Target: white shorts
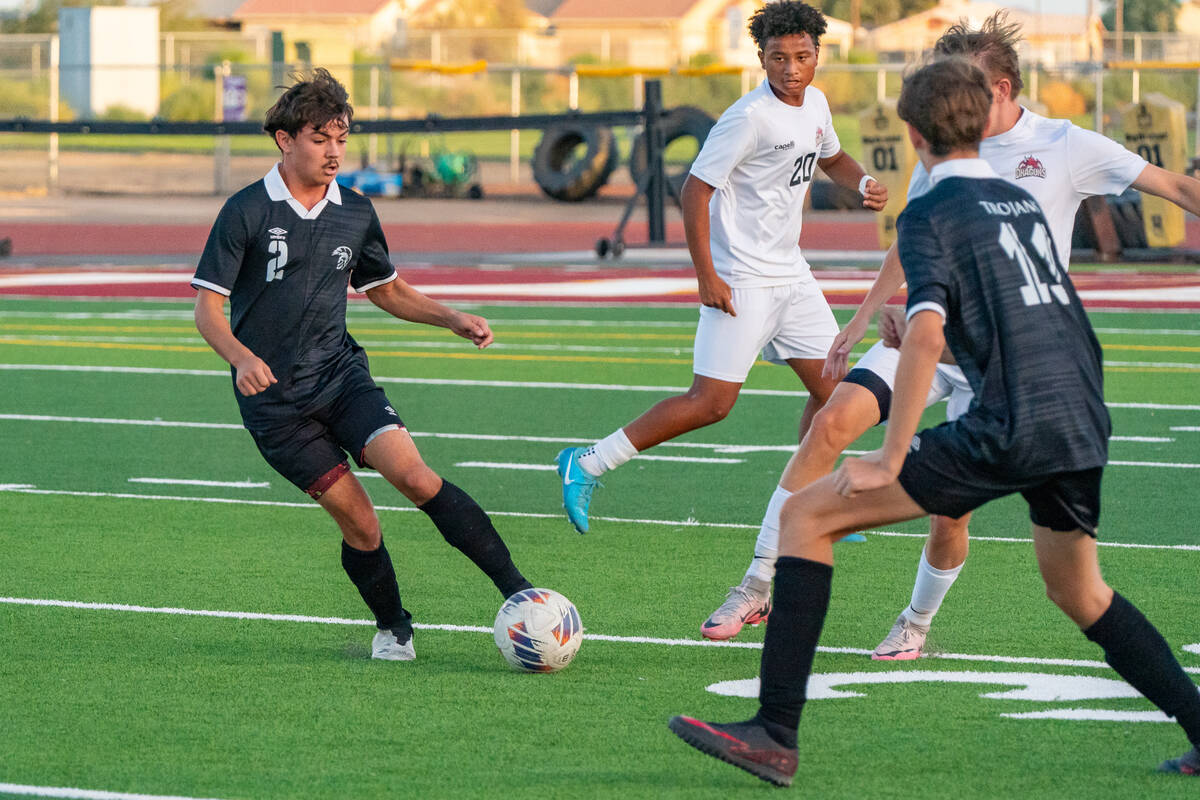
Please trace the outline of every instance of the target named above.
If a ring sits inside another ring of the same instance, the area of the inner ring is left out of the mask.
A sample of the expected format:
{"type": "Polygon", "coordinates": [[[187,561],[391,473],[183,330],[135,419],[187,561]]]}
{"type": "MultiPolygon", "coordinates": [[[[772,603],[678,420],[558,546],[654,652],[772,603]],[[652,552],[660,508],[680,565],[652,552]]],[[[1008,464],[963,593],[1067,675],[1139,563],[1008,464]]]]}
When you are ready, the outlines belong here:
{"type": "MultiPolygon", "coordinates": [[[[955,365],[938,363],[929,393],[926,399],[926,407],[948,397],[947,420],[954,420],[967,411],[974,395],[961,369],[955,365]]],[[[881,342],[876,342],[854,366],[853,370],[864,369],[876,375],[884,382],[889,390],[894,390],[899,359],[899,349],[887,347],[881,342]]]]}
{"type": "Polygon", "coordinates": [[[804,281],[780,286],[732,288],[732,301],[736,317],[710,307],[701,307],[695,342],[693,372],[698,375],[735,383],[744,382],[759,353],[769,362],[783,364],[790,359],[824,359],[839,329],[829,305],[815,280],[811,278],[804,281]]]}

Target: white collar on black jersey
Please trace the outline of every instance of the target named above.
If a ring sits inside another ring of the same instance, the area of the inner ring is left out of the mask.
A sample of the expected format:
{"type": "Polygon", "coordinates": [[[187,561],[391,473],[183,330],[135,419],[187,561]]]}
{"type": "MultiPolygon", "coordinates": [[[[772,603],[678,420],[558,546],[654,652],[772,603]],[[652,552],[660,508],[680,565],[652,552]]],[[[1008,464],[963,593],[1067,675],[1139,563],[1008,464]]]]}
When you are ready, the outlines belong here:
{"type": "Polygon", "coordinates": [[[931,185],[936,185],[940,180],[950,177],[981,178],[995,178],[999,177],[989,163],[979,158],[971,158],[969,159],[953,159],[936,164],[929,173],[931,185]]]}
{"type": "Polygon", "coordinates": [[[279,171],[279,166],[277,162],[263,179],[270,200],[277,202],[286,200],[295,212],[303,219],[316,219],[329,201],[341,206],[342,200],[339,187],[336,181],[331,181],[324,198],[310,209],[306,209],[300,202],[296,200],[287,187],[279,171]]]}

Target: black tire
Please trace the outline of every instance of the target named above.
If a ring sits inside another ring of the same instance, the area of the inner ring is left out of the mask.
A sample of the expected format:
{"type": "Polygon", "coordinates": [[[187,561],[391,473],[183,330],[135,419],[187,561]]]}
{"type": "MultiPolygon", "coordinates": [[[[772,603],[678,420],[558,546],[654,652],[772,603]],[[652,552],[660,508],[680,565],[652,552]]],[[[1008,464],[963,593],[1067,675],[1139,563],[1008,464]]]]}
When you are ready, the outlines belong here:
{"type": "MultiPolygon", "coordinates": [[[[1143,221],[1140,192],[1131,189],[1120,195],[1111,195],[1106,197],[1106,203],[1120,244],[1123,249],[1137,249],[1149,247],[1143,221]]],[[[1092,224],[1085,207],[1081,205],[1076,215],[1072,238],[1072,248],[1096,250],[1098,245],[1092,224]]]]}
{"type": "MultiPolygon", "coordinates": [[[[673,109],[663,117],[660,124],[662,129],[664,149],[679,138],[689,137],[696,139],[698,153],[715,122],[714,118],[702,109],[690,106],[682,106],[673,109]]],[[[629,163],[630,174],[635,186],[639,185],[648,168],[648,146],[644,132],[636,137],[632,146],[629,163]]],[[[667,180],[676,197],[680,197],[681,190],[689,172],[691,162],[681,168],[666,169],[667,180]]]]}
{"type": "Polygon", "coordinates": [[[618,162],[618,149],[610,128],[567,122],[546,129],[533,154],[532,166],[534,179],[545,194],[559,201],[580,201],[593,196],[607,181],[618,162]],[[576,156],[581,145],[585,147],[582,156],[576,156]]]}
{"type": "Polygon", "coordinates": [[[1148,248],[1148,243],[1143,218],[1140,192],[1130,189],[1121,195],[1107,196],[1107,202],[1119,240],[1123,249],[1148,248]]]}

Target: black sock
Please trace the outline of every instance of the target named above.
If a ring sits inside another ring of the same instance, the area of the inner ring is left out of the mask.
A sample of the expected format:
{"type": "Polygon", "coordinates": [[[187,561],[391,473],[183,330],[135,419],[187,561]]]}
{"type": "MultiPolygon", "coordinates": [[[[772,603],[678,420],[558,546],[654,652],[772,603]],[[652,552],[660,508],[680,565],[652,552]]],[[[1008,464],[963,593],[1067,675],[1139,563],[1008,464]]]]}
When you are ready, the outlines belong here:
{"type": "Polygon", "coordinates": [[[833,566],[801,558],[784,556],[777,559],[774,583],[773,607],[767,629],[760,671],[760,708],[757,718],[777,741],[788,747],[795,747],[800,716],[806,696],[806,687],[831,594],[833,566]]]}
{"type": "Polygon", "coordinates": [[[439,493],[418,508],[428,515],[448,543],[461,551],[490,578],[505,598],[519,591],[532,587],[513,563],[510,553],[488,516],[474,500],[460,488],[445,479],[439,493]]]}
{"type": "Polygon", "coordinates": [[[406,630],[411,634],[411,615],[402,606],[394,569],[389,555],[381,540],[379,548],[372,551],[363,551],[353,548],[343,540],[341,558],[343,567],[376,619],[377,627],[402,632],[406,630]]]}
{"type": "Polygon", "coordinates": [[[1200,694],[1197,687],[1183,670],[1165,639],[1140,611],[1119,594],[1114,592],[1112,603],[1102,616],[1083,633],[1103,648],[1106,660],[1125,680],[1168,715],[1174,717],[1183,728],[1193,746],[1200,748],[1200,694]]]}

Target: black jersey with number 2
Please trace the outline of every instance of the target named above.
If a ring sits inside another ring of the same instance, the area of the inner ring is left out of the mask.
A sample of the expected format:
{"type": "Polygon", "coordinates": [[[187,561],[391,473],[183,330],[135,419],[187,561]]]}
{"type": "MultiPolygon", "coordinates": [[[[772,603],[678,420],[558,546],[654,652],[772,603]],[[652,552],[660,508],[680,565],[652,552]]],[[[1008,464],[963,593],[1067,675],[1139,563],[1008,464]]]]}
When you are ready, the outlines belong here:
{"type": "Polygon", "coordinates": [[[361,292],[395,278],[383,232],[370,200],[332,187],[317,216],[302,217],[274,170],[268,176],[233,195],[223,207],[213,227],[192,284],[230,297],[232,330],[237,338],[269,366],[279,383],[249,398],[236,393],[244,417],[262,420],[290,413],[289,408],[313,398],[327,386],[328,378],[353,358],[363,358],[361,350],[346,330],[347,286],[361,292]]]}
{"type": "Polygon", "coordinates": [[[969,442],[971,455],[1016,478],[1095,468],[1106,464],[1110,421],[1103,399],[1101,349],[1066,271],[1058,261],[1045,218],[1031,195],[1000,179],[952,175],[939,180],[931,191],[910,202],[898,220],[899,254],[908,285],[908,315],[927,308],[943,313],[947,344],[976,394],[969,411],[956,421],[960,434],[969,442]]]}

